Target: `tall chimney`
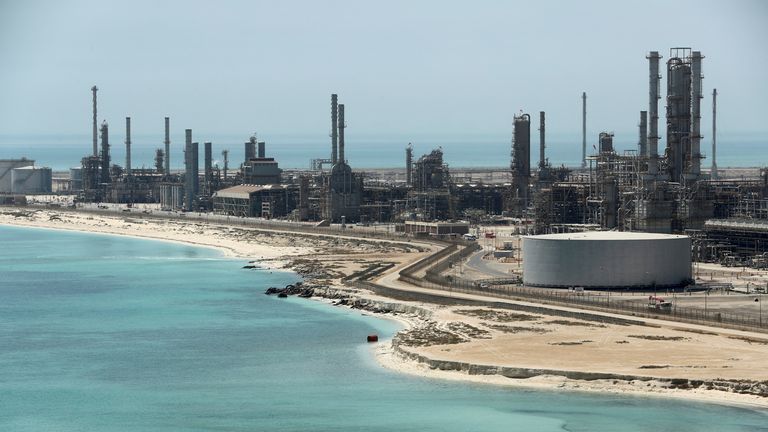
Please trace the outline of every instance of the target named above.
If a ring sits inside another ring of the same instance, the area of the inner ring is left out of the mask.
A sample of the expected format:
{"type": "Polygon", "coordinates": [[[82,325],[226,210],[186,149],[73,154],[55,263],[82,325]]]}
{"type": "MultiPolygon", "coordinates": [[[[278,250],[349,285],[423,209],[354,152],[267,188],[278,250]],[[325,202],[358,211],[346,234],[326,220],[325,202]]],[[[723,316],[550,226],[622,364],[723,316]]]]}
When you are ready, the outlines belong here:
{"type": "Polygon", "coordinates": [[[102,143],[101,158],[101,183],[110,183],[110,157],[109,152],[108,129],[108,125],[106,121],[104,121],[101,126],[101,139],[102,143]]]}
{"type": "Polygon", "coordinates": [[[691,105],[690,148],[690,175],[696,181],[700,175],[701,161],[702,158],[700,150],[701,130],[700,131],[701,115],[701,99],[703,98],[702,89],[702,61],[703,57],[700,51],[693,51],[691,58],[691,105]]]}
{"type": "Polygon", "coordinates": [[[126,138],[125,142],[126,148],[126,175],[129,176],[131,175],[131,118],[126,116],[126,138]]]}
{"type": "Polygon", "coordinates": [[[648,134],[647,111],[640,111],[639,137],[639,155],[642,157],[648,157],[648,147],[647,142],[648,134]]]}
{"type": "Polygon", "coordinates": [[[587,100],[586,92],[583,92],[582,97],[582,162],[581,164],[582,168],[586,168],[586,98],[587,100]]]}
{"type": "Polygon", "coordinates": [[[649,60],[649,108],[648,113],[650,120],[648,138],[648,150],[649,154],[648,173],[654,176],[658,174],[658,143],[659,139],[658,124],[659,119],[658,110],[658,102],[660,98],[660,86],[659,63],[661,57],[657,51],[651,51],[647,57],[649,60]]]}
{"type": "Polygon", "coordinates": [[[93,157],[99,157],[98,146],[98,139],[97,116],[97,93],[98,89],[95,85],[91,88],[93,100],[93,157]]]}
{"type": "Polygon", "coordinates": [[[165,149],[165,175],[170,175],[170,149],[169,126],[169,117],[165,117],[165,137],[164,141],[165,149]]]}
{"type": "Polygon", "coordinates": [[[345,153],[344,130],[346,128],[345,124],[344,115],[344,104],[339,104],[338,107],[338,163],[346,163],[345,157],[345,153]]]}
{"type": "Polygon", "coordinates": [[[212,187],[213,174],[212,167],[212,142],[204,142],[204,183],[205,192],[209,197],[212,193],[211,189],[212,187]]]}
{"type": "Polygon", "coordinates": [[[544,168],[546,163],[545,148],[545,111],[540,111],[540,158],[539,167],[544,168]]]}
{"type": "Polygon", "coordinates": [[[259,142],[258,143],[258,158],[265,158],[265,142],[263,141],[259,142]]]}
{"type": "Polygon", "coordinates": [[[713,88],[712,99],[712,153],[711,176],[712,179],[718,179],[719,175],[716,160],[716,118],[717,110],[716,106],[717,96],[717,90],[713,88]]]}
{"type": "Polygon", "coordinates": [[[195,195],[194,180],[192,179],[197,177],[197,173],[193,166],[194,157],[193,153],[192,134],[192,129],[185,129],[185,157],[184,159],[185,163],[184,186],[185,197],[184,208],[188,211],[194,210],[195,195]]]}
{"type": "Polygon", "coordinates": [[[337,94],[332,94],[331,109],[332,130],[331,134],[332,140],[332,147],[331,160],[332,164],[336,164],[338,160],[338,99],[337,94]]]}
{"type": "Polygon", "coordinates": [[[412,181],[413,159],[413,148],[411,142],[406,149],[406,185],[411,187],[412,181]]]}

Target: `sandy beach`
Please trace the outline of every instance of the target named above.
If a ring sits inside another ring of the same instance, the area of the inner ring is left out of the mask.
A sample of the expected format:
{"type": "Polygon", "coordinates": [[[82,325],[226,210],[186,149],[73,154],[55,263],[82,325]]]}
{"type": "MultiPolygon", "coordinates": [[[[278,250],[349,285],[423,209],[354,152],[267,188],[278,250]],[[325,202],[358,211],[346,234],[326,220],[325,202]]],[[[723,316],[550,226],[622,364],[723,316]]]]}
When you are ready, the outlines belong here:
{"type": "Polygon", "coordinates": [[[0,207],[0,224],[91,232],[149,238],[219,248],[231,256],[250,260],[260,266],[298,271],[307,283],[318,287],[315,294],[329,298],[332,303],[364,309],[401,322],[405,328],[390,341],[383,341],[375,347],[375,356],[383,366],[399,372],[426,377],[559,391],[586,391],[629,395],[674,397],[768,409],[768,371],[765,367],[768,356],[768,336],[738,331],[620,317],[593,312],[578,314],[561,308],[509,301],[505,307],[478,306],[467,299],[467,304],[440,305],[421,302],[395,301],[361,289],[345,287],[340,279],[382,262],[392,263],[393,267],[378,282],[402,288],[393,276],[403,267],[429,254],[436,246],[426,243],[403,243],[386,240],[351,238],[281,232],[207,223],[41,209],[0,207]]]}

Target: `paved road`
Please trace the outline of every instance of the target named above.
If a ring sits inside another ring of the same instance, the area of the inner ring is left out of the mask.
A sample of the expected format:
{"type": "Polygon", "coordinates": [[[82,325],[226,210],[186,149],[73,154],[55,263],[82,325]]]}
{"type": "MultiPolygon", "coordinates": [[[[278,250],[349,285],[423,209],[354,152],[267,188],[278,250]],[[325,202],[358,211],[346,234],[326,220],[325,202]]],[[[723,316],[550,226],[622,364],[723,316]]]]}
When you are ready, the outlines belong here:
{"type": "Polygon", "coordinates": [[[508,278],[513,276],[509,273],[501,271],[492,267],[487,260],[483,260],[482,258],[488,251],[481,250],[471,255],[465,264],[466,267],[470,268],[486,275],[489,277],[498,278],[508,278]]]}

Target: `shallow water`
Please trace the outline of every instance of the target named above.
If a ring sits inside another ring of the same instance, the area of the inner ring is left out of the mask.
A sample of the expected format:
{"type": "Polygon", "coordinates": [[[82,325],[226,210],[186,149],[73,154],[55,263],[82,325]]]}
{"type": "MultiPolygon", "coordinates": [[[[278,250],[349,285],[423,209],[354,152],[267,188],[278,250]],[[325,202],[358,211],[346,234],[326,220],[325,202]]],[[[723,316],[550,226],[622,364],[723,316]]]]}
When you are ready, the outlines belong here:
{"type": "Polygon", "coordinates": [[[387,337],[397,330],[396,323],[302,299],[279,299],[262,295],[264,288],[297,280],[292,273],[241,269],[246,261],[227,259],[213,249],[121,237],[0,226],[0,370],[0,431],[291,431],[295,430],[452,431],[749,431],[768,430],[768,415],[752,410],[662,399],[520,390],[401,376],[377,366],[364,337],[373,331],[387,337]]]}

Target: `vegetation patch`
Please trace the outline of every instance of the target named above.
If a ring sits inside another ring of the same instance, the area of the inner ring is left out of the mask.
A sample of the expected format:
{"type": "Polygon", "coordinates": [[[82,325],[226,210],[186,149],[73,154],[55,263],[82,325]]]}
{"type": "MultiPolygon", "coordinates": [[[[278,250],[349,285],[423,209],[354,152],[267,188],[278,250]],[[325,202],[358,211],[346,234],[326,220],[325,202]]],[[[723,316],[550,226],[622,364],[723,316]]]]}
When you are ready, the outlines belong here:
{"type": "Polygon", "coordinates": [[[454,312],[462,315],[480,318],[491,321],[501,322],[532,321],[540,319],[535,315],[502,311],[482,309],[461,309],[454,312]]]}

